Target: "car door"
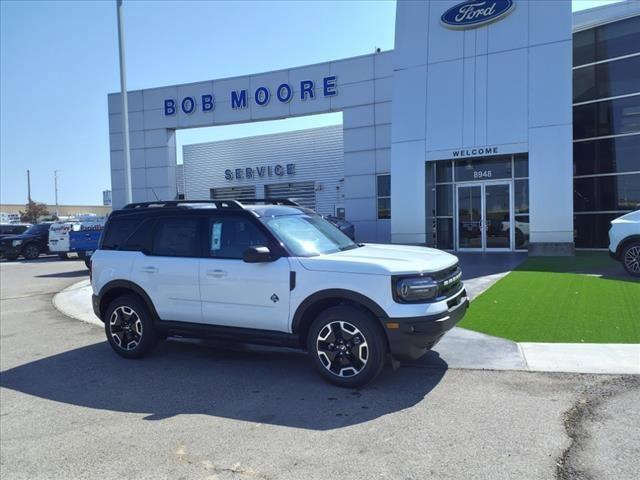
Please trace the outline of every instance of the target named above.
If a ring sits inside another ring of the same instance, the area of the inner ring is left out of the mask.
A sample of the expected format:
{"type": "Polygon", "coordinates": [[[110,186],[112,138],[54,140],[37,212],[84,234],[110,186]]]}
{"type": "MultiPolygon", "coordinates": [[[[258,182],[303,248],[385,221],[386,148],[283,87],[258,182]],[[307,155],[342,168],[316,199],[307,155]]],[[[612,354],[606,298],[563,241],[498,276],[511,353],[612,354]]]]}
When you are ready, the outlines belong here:
{"type": "Polygon", "coordinates": [[[287,332],[288,328],[290,285],[290,267],[288,258],[281,257],[273,261],[257,263],[245,263],[242,258],[243,253],[249,246],[267,246],[275,253],[276,248],[257,220],[243,215],[232,215],[209,216],[207,224],[208,250],[200,264],[200,285],[202,304],[203,322],[216,325],[287,332]]]}
{"type": "Polygon", "coordinates": [[[202,221],[196,216],[182,216],[180,217],[161,217],[155,220],[150,251],[140,253],[134,262],[131,277],[133,281],[144,289],[151,299],[161,320],[202,323],[199,277],[199,268],[201,247],[202,221]]]}

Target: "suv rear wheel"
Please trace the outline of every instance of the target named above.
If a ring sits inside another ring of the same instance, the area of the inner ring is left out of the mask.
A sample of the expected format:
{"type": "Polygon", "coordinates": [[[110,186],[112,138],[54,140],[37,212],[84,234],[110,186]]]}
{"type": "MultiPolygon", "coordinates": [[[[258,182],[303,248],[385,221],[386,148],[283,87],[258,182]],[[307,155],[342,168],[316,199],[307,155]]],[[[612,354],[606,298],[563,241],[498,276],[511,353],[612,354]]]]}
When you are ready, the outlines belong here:
{"type": "Polygon", "coordinates": [[[344,305],[332,307],[320,313],[311,325],[307,340],[307,349],[314,365],[325,379],[339,386],[349,388],[360,387],[373,380],[383,369],[386,350],[386,345],[383,332],[373,317],[359,308],[344,305]]]}
{"type": "Polygon", "coordinates": [[[633,276],[640,276],[640,242],[632,242],[624,247],[622,254],[622,262],[624,267],[627,272],[633,276]]]}
{"type": "Polygon", "coordinates": [[[39,257],[40,253],[40,249],[37,244],[31,243],[27,245],[24,248],[22,253],[25,259],[29,260],[33,260],[39,257]]]}
{"type": "Polygon", "coordinates": [[[155,347],[157,336],[154,328],[152,316],[145,304],[140,298],[132,295],[126,295],[114,299],[107,309],[105,318],[105,332],[109,343],[116,353],[126,358],[139,358],[145,356],[155,347]]]}

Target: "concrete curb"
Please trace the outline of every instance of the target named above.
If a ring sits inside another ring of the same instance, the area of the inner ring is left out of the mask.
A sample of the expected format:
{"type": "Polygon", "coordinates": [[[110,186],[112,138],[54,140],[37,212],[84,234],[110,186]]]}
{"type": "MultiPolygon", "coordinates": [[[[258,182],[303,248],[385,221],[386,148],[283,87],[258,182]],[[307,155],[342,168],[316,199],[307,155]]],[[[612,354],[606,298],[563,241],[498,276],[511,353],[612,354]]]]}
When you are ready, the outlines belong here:
{"type": "Polygon", "coordinates": [[[64,289],[55,295],[52,300],[54,307],[59,311],[68,317],[98,326],[103,327],[103,323],[95,316],[91,301],[91,286],[89,280],[83,280],[64,289]]]}
{"type": "MultiPolygon", "coordinates": [[[[612,374],[627,374],[640,375],[640,344],[592,344],[570,343],[536,343],[524,342],[520,343],[456,327],[444,337],[434,350],[410,365],[418,367],[432,367],[437,357],[439,363],[445,362],[449,369],[513,370],[541,372],[612,374]]],[[[83,280],[64,289],[53,297],[53,306],[66,316],[103,328],[103,323],[94,315],[91,300],[91,287],[88,280],[83,280]]]]}

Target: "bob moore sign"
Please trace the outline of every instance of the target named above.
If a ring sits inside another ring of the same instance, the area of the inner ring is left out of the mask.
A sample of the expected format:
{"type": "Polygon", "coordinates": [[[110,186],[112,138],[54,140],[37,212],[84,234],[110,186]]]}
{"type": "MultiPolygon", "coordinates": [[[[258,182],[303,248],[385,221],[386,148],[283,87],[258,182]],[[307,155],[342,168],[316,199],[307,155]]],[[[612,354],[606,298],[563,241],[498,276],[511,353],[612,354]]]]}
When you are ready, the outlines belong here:
{"type": "MultiPolygon", "coordinates": [[[[233,110],[246,109],[249,105],[249,99],[252,98],[256,105],[263,107],[269,104],[272,100],[281,103],[288,103],[296,97],[301,101],[314,100],[316,96],[331,97],[337,95],[337,77],[334,75],[323,78],[318,93],[316,93],[317,84],[312,80],[302,80],[295,86],[288,83],[281,83],[273,92],[266,86],[259,86],[254,92],[250,92],[246,89],[238,90],[231,90],[229,99],[233,110]]],[[[192,114],[199,109],[203,112],[214,111],[216,101],[213,93],[205,93],[200,96],[186,96],[182,99],[168,98],[163,101],[164,116],[175,116],[179,110],[186,114],[192,114]]]]}
{"type": "Polygon", "coordinates": [[[511,13],[515,7],[515,0],[468,0],[449,9],[441,16],[441,22],[446,28],[459,29],[475,28],[500,19],[511,13]]]}

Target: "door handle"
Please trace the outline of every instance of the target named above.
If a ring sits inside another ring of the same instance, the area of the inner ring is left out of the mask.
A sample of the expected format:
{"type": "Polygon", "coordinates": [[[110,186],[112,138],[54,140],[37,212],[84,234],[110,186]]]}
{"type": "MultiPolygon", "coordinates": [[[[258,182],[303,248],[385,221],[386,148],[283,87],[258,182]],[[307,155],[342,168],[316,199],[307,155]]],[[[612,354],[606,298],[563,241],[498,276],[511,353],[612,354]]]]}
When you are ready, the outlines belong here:
{"type": "Polygon", "coordinates": [[[214,269],[216,270],[208,270],[206,273],[207,276],[217,278],[222,278],[226,276],[227,276],[227,272],[219,269],[214,269]]]}
{"type": "Polygon", "coordinates": [[[149,266],[142,268],[142,270],[141,271],[145,273],[156,273],[158,272],[158,268],[153,266],[149,266]]]}

